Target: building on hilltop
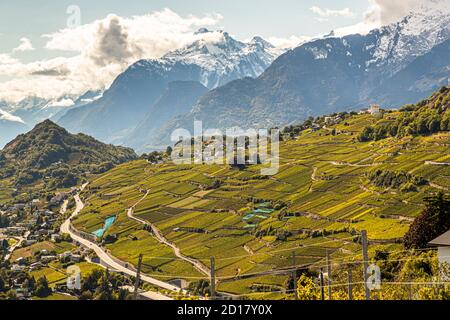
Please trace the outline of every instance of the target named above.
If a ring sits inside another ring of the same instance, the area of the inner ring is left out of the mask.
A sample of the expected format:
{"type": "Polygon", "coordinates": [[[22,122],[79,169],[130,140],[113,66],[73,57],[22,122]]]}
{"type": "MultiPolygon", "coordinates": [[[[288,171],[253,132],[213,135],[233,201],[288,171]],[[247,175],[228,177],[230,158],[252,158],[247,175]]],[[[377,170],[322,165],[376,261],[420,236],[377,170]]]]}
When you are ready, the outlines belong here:
{"type": "Polygon", "coordinates": [[[369,109],[368,110],[368,111],[371,115],[376,116],[381,114],[381,110],[379,105],[374,104],[372,105],[371,105],[369,109]]]}
{"type": "Polygon", "coordinates": [[[378,116],[382,114],[381,111],[381,107],[379,105],[375,104],[371,105],[368,109],[363,109],[358,113],[361,114],[370,114],[374,116],[378,116]]]}

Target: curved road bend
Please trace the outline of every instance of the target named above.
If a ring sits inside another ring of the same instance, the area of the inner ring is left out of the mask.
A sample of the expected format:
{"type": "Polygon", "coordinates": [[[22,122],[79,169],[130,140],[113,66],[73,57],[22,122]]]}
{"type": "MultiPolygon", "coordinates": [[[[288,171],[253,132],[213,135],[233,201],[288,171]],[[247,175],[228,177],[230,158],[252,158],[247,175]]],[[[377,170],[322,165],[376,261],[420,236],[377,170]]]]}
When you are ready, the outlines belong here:
{"type": "Polygon", "coordinates": [[[174,244],[170,242],[164,237],[156,226],[147,221],[134,216],[134,208],[149,195],[149,190],[147,190],[145,195],[133,206],[127,210],[127,216],[132,219],[138,222],[151,228],[154,235],[160,243],[164,244],[170,247],[174,251],[175,256],[191,264],[198,270],[204,274],[209,277],[210,275],[210,269],[203,264],[199,261],[193,258],[191,258],[182,254],[180,249],[174,244]]]}
{"type": "MultiPolygon", "coordinates": [[[[69,234],[72,239],[85,247],[94,251],[97,255],[103,264],[110,268],[131,276],[135,276],[136,272],[125,267],[113,260],[100,246],[73,233],[70,229],[71,219],[77,215],[84,208],[84,204],[81,200],[78,193],[74,198],[76,202],[76,208],[70,217],[61,225],[60,232],[63,234],[69,234]]],[[[141,274],[141,280],[150,284],[169,290],[179,292],[179,288],[167,283],[150,277],[143,274],[141,274]]],[[[153,300],[173,300],[172,298],[156,292],[147,292],[146,295],[153,300]]],[[[82,191],[87,184],[82,187],[82,191]]]]}

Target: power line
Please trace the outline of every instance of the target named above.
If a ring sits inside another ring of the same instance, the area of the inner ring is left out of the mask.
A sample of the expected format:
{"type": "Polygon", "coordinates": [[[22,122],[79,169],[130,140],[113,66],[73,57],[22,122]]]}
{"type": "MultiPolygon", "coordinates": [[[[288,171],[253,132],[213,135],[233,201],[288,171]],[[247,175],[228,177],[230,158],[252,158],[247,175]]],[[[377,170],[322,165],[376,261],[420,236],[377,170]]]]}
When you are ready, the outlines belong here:
{"type": "MultiPolygon", "coordinates": [[[[235,275],[225,276],[216,276],[216,279],[221,280],[225,280],[236,279],[246,277],[272,275],[287,274],[294,271],[299,269],[303,269],[309,267],[313,267],[314,269],[325,268],[329,265],[326,263],[319,265],[308,263],[304,264],[294,265],[279,269],[267,271],[263,271],[250,273],[244,273],[235,275]]],[[[151,277],[170,278],[195,279],[207,279],[210,277],[204,276],[196,276],[174,275],[148,274],[144,274],[151,277]]],[[[420,260],[427,259],[427,257],[405,257],[407,258],[393,259],[387,259],[382,261],[395,262],[411,260],[420,260]]],[[[347,261],[343,261],[339,263],[331,262],[335,265],[347,265],[345,266],[351,265],[362,264],[365,262],[362,260],[349,260],[347,261]]],[[[443,256],[444,259],[450,256],[443,256]]]]}

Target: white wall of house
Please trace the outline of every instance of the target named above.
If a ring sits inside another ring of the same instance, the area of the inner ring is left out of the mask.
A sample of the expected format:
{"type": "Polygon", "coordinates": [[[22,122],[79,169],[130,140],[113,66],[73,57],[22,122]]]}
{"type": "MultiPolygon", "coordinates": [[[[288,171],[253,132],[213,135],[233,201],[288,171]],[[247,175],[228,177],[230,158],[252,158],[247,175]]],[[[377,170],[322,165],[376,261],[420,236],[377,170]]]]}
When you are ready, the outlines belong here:
{"type": "Polygon", "coordinates": [[[449,274],[443,274],[449,271],[448,270],[450,266],[450,247],[446,246],[448,247],[438,247],[438,260],[440,265],[446,264],[446,267],[442,267],[442,269],[441,271],[443,280],[448,281],[450,276],[449,274]]]}
{"type": "Polygon", "coordinates": [[[446,263],[450,264],[450,247],[438,247],[438,258],[440,263],[446,263]]]}

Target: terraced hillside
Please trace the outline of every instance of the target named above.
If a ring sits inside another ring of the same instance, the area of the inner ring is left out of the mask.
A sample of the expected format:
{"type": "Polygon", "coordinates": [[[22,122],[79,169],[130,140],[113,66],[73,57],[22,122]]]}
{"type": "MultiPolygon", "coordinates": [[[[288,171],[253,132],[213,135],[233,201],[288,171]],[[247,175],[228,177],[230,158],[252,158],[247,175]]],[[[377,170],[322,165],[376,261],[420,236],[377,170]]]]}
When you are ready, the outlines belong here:
{"type": "Polygon", "coordinates": [[[281,166],[278,174],[271,177],[260,176],[261,164],[238,169],[223,165],[177,165],[170,164],[152,165],[143,160],[134,161],[118,166],[90,183],[83,195],[87,206],[74,221],[74,226],[80,230],[91,233],[101,228],[106,218],[116,216],[115,222],[105,233],[104,238],[113,235],[117,238],[106,246],[114,256],[136,264],[139,253],[144,253],[144,272],[165,280],[183,278],[190,282],[208,278],[206,274],[196,269],[193,264],[176,256],[172,247],[161,242],[160,237],[180,249],[181,253],[209,267],[210,257],[215,256],[220,291],[238,295],[247,294],[265,298],[276,298],[284,288],[288,276],[285,271],[294,266],[321,265],[328,251],[335,262],[346,262],[359,258],[361,247],[358,240],[361,230],[368,230],[371,254],[377,249],[402,250],[401,239],[408,229],[410,224],[423,208],[423,197],[442,191],[450,192],[450,132],[440,132],[425,136],[390,137],[376,141],[360,142],[358,137],[367,127],[393,121],[406,111],[387,112],[381,120],[369,114],[348,115],[336,124],[325,126],[318,130],[306,129],[299,136],[281,143],[281,166]],[[157,238],[149,227],[128,217],[126,209],[136,204],[134,216],[149,223],[161,234],[157,238]],[[292,251],[296,256],[293,262],[292,251]]]}

